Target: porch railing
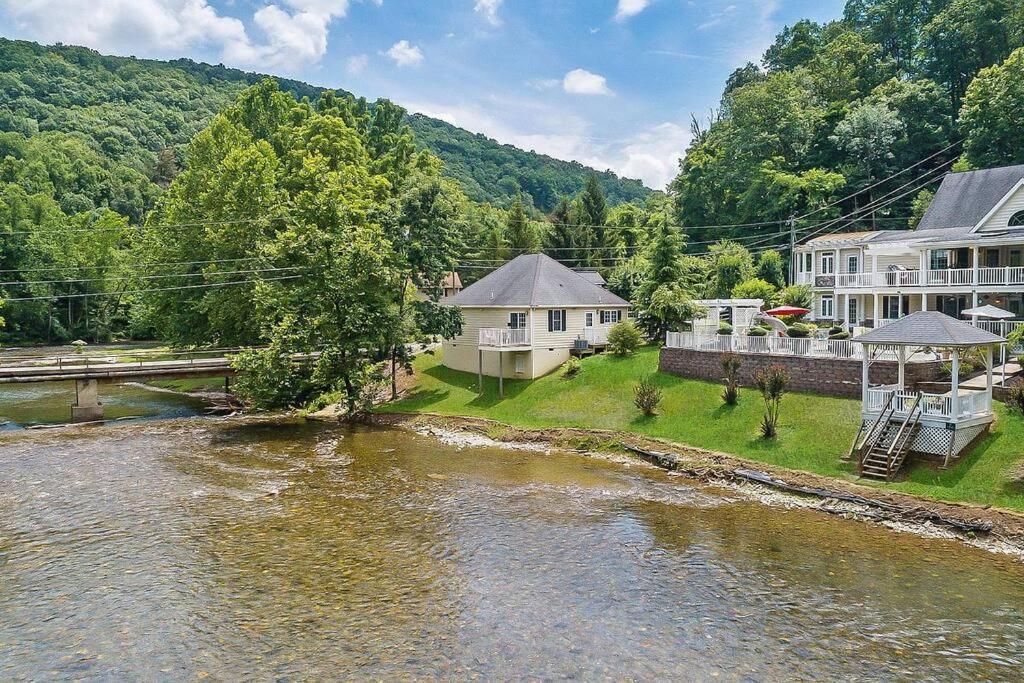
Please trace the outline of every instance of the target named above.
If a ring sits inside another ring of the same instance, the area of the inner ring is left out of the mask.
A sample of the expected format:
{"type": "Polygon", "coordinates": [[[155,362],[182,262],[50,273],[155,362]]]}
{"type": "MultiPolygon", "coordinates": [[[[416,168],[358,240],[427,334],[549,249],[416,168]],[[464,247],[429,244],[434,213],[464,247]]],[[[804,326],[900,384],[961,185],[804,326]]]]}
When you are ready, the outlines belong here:
{"type": "Polygon", "coordinates": [[[585,327],[583,337],[590,345],[602,345],[607,344],[608,338],[609,327],[601,326],[603,327],[585,327]]]}
{"type": "Polygon", "coordinates": [[[479,331],[479,346],[484,347],[501,348],[530,346],[529,330],[526,328],[515,329],[507,328],[481,328],[479,331]]]}
{"type": "MultiPolygon", "coordinates": [[[[841,273],[827,277],[834,278],[834,286],[841,288],[944,286],[969,286],[977,284],[983,286],[1024,285],[1024,266],[1008,266],[979,268],[976,283],[973,268],[924,270],[890,270],[873,272],[841,273]]],[[[798,274],[798,284],[813,281],[809,273],[798,274]]],[[[813,280],[817,285],[826,286],[823,282],[813,280]]]]}

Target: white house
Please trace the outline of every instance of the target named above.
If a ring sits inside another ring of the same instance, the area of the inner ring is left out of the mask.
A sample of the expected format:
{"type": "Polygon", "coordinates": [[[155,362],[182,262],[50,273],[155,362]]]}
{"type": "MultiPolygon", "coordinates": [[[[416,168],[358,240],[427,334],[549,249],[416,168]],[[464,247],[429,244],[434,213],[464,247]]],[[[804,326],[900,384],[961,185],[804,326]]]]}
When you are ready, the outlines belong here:
{"type": "MultiPolygon", "coordinates": [[[[796,282],[811,284],[814,289],[813,318],[876,327],[918,310],[940,311],[958,319],[963,310],[988,303],[1010,311],[1024,319],[1024,165],[947,174],[916,230],[886,230],[826,235],[809,240],[794,251],[796,282]]],[[[1002,335],[1019,322],[992,322],[980,324],[1002,335]]]]}
{"type": "Polygon", "coordinates": [[[543,254],[528,254],[517,257],[456,294],[442,300],[442,304],[461,307],[464,320],[462,335],[443,341],[443,365],[453,369],[502,377],[532,379],[548,373],[566,361],[579,341],[586,341],[591,346],[605,345],[610,327],[627,317],[630,304],[601,286],[598,274],[591,272],[578,273],[543,254]]]}

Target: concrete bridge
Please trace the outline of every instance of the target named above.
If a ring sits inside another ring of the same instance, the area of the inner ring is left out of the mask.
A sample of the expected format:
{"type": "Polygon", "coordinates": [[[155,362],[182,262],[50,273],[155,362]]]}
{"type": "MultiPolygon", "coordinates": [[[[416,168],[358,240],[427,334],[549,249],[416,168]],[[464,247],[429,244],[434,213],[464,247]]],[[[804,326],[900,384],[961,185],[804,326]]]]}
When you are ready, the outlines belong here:
{"type": "Polygon", "coordinates": [[[141,352],[113,351],[107,356],[26,356],[5,358],[0,366],[0,384],[69,381],[75,382],[75,401],[71,408],[71,422],[103,420],[103,406],[99,399],[99,385],[149,379],[174,379],[204,377],[230,377],[236,374],[231,357],[225,355],[225,350],[200,352],[149,352],[161,357],[128,361],[117,360],[115,354],[138,356],[141,352]]]}

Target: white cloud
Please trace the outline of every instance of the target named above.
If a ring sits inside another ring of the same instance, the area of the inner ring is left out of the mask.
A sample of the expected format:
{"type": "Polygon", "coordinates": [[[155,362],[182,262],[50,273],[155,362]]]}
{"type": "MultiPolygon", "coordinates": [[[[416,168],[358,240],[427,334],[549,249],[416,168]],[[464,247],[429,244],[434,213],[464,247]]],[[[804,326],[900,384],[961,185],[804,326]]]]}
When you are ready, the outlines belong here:
{"type": "Polygon", "coordinates": [[[647,8],[651,0],[618,0],[617,8],[615,16],[615,20],[620,22],[625,20],[640,13],[647,8]]]}
{"type": "Polygon", "coordinates": [[[501,22],[498,11],[505,0],[476,0],[474,7],[475,11],[480,14],[491,24],[495,26],[500,25],[501,22]]]}
{"type": "Polygon", "coordinates": [[[419,48],[410,44],[407,40],[400,40],[387,50],[384,54],[394,60],[397,65],[401,67],[419,65],[423,60],[423,54],[419,48]]]}
{"type": "MultiPolygon", "coordinates": [[[[331,22],[346,15],[351,0],[279,0],[262,6],[252,14],[252,34],[240,19],[223,15],[207,0],[0,0],[0,16],[6,16],[21,35],[46,43],[59,42],[85,45],[107,52],[153,56],[177,56],[193,50],[199,58],[218,59],[234,65],[266,69],[275,68],[291,71],[320,60],[326,52],[329,26],[331,22]]],[[[378,6],[383,0],[372,0],[378,6]]]]}
{"type": "Polygon", "coordinates": [[[561,159],[574,160],[600,170],[610,169],[622,176],[641,179],[648,187],[663,189],[677,173],[679,160],[690,141],[690,131],[677,123],[665,122],[618,139],[592,137],[589,133],[589,123],[557,106],[541,104],[531,100],[501,100],[488,103],[486,107],[470,104],[434,103],[430,102],[406,103],[409,109],[485,135],[501,142],[561,159]],[[504,120],[503,115],[525,123],[504,120]]]}
{"type": "Polygon", "coordinates": [[[558,79],[533,79],[526,81],[526,85],[532,89],[537,90],[549,90],[558,87],[562,84],[562,81],[558,79]]]}
{"type": "Polygon", "coordinates": [[[364,54],[359,54],[348,58],[345,63],[345,67],[347,72],[352,75],[358,75],[364,71],[369,62],[369,57],[364,54]]]}
{"type": "Polygon", "coordinates": [[[572,94],[593,95],[613,95],[612,91],[607,86],[606,78],[583,69],[574,69],[566,74],[562,83],[564,91],[572,94]]]}

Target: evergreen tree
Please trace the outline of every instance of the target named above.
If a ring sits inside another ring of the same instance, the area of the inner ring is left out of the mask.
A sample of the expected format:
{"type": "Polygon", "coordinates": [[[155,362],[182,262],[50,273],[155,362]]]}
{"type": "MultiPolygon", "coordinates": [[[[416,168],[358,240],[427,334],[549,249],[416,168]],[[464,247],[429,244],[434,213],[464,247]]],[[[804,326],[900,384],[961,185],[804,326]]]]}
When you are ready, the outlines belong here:
{"type": "Polygon", "coordinates": [[[539,231],[527,214],[523,201],[521,194],[516,197],[509,211],[506,223],[505,235],[513,257],[522,254],[539,252],[541,248],[541,241],[539,231]]]}
{"type": "Polygon", "coordinates": [[[786,276],[786,264],[779,252],[773,249],[763,252],[759,257],[756,268],[756,277],[769,283],[777,289],[781,289],[785,286],[786,276]]]}
{"type": "Polygon", "coordinates": [[[545,242],[545,251],[553,258],[560,260],[571,267],[577,267],[583,264],[578,251],[578,233],[579,227],[574,223],[570,200],[562,198],[548,217],[550,227],[545,242]]]}
{"type": "Polygon", "coordinates": [[[588,177],[579,198],[579,223],[592,235],[592,239],[583,240],[590,246],[588,262],[599,266],[603,265],[603,248],[607,246],[605,239],[605,226],[607,222],[608,212],[607,204],[604,193],[596,174],[591,173],[588,177]]]}

